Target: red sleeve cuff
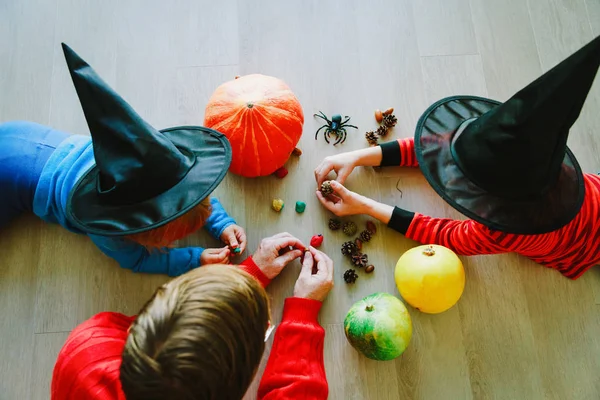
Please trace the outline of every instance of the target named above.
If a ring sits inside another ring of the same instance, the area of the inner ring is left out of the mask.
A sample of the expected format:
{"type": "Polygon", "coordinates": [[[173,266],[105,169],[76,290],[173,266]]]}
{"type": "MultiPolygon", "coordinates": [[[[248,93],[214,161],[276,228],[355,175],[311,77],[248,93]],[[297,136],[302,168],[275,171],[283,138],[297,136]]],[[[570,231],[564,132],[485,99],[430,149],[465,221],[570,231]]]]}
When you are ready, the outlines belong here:
{"type": "Polygon", "coordinates": [[[285,300],[282,319],[282,322],[287,321],[310,322],[318,324],[318,314],[322,306],[322,302],[316,300],[294,297],[290,297],[285,300]]]}
{"type": "Polygon", "coordinates": [[[246,259],[239,265],[241,269],[253,276],[262,286],[264,289],[268,286],[271,281],[258,267],[253,260],[251,256],[246,259]]]}

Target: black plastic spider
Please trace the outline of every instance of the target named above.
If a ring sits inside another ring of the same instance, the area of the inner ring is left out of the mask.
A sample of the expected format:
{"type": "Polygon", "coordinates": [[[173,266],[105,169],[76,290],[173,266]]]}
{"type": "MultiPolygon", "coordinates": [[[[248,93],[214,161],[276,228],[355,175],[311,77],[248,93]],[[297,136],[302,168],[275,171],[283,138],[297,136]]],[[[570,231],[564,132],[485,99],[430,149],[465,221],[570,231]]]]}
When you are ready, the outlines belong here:
{"type": "Polygon", "coordinates": [[[333,115],[330,121],[325,114],[321,111],[319,111],[319,114],[314,114],[314,116],[323,119],[327,123],[318,129],[315,135],[315,140],[317,140],[318,135],[321,130],[325,128],[324,135],[325,140],[329,145],[329,138],[331,134],[334,134],[336,138],[334,145],[336,145],[345,141],[347,133],[346,130],[347,127],[351,127],[357,129],[359,128],[353,125],[347,124],[351,117],[345,116],[345,121],[342,121],[342,116],[338,114],[333,115]]]}

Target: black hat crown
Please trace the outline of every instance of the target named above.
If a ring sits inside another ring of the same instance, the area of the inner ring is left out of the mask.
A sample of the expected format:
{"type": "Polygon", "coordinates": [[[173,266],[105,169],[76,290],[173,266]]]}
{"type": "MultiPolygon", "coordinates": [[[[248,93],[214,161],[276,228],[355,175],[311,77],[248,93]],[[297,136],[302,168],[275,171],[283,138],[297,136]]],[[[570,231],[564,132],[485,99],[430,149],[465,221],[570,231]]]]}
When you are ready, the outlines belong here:
{"type": "Polygon", "coordinates": [[[600,64],[600,36],[524,88],[504,103],[472,121],[466,121],[462,129],[457,130],[451,146],[452,156],[465,175],[484,190],[501,197],[524,198],[540,196],[555,184],[560,172],[567,148],[569,130],[578,117],[600,64]]]}
{"type": "Polygon", "coordinates": [[[68,67],[89,127],[93,145],[95,161],[98,169],[97,194],[108,204],[133,204],[153,197],[171,188],[183,178],[194,164],[195,156],[183,149],[179,149],[163,134],[151,126],[138,115],[129,104],[104,82],[91,67],[63,42],[62,46],[68,67]]]}

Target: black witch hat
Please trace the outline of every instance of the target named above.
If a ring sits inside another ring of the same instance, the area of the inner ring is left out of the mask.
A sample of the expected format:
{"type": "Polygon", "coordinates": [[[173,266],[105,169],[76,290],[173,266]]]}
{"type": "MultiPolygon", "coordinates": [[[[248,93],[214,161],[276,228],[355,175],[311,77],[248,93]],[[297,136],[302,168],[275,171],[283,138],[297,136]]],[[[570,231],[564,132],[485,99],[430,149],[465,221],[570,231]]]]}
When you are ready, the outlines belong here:
{"type": "Polygon", "coordinates": [[[523,89],[504,103],[484,98],[471,96],[455,96],[443,99],[430,106],[417,123],[415,135],[416,156],[421,169],[429,183],[449,204],[465,215],[493,229],[507,233],[536,234],[551,232],[564,226],[576,216],[582,205],[585,192],[582,171],[574,156],[567,146],[569,130],[578,117],[600,64],[600,37],[598,37],[523,89]]]}
{"type": "Polygon", "coordinates": [[[85,232],[105,236],[122,236],[143,232],[163,225],[186,213],[210,194],[223,179],[231,162],[231,147],[225,136],[218,132],[204,127],[190,126],[157,130],[144,121],[128,104],[97,75],[95,71],[68,46],[62,43],[64,54],[91,133],[95,161],[95,165],[80,178],[69,195],[67,206],[67,216],[74,225],[85,232]]]}

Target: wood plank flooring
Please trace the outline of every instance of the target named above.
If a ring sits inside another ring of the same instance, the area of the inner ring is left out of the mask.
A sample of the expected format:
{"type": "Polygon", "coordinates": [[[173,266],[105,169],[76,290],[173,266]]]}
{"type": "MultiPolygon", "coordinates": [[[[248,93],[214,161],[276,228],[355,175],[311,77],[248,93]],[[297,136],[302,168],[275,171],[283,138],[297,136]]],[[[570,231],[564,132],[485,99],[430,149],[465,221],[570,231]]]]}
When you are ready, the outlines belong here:
{"type": "MultiPolygon", "coordinates": [[[[414,341],[402,357],[392,362],[373,362],[358,355],[345,340],[342,321],[351,303],[378,290],[397,294],[392,274],[397,258],[415,243],[378,224],[378,234],[365,248],[377,268],[373,276],[362,276],[355,287],[345,285],[341,276],[348,266],[338,250],[345,237],[326,228],[330,215],[317,203],[312,171],[324,156],[365,147],[364,132],[374,128],[373,109],[394,106],[399,122],[388,139],[413,136],[416,122],[427,106],[441,97],[457,94],[473,94],[503,100],[600,33],[600,0],[426,0],[324,1],[158,0],[0,0],[0,122],[24,118],[73,133],[88,134],[87,126],[62,56],[61,41],[68,43],[149,122],[160,128],[188,124],[202,124],[205,105],[215,87],[239,74],[260,73],[281,77],[290,85],[302,103],[306,120],[300,145],[305,155],[288,163],[289,174],[283,181],[272,177],[251,180],[229,175],[215,192],[231,215],[247,230],[252,251],[263,237],[285,230],[307,241],[314,233],[325,233],[324,247],[336,264],[336,284],[319,317],[326,330],[325,357],[331,399],[377,400],[392,399],[555,399],[593,400],[600,397],[600,267],[574,282],[514,254],[463,258],[468,278],[465,292],[458,305],[442,315],[424,315],[410,308],[414,326],[414,341]],[[311,115],[318,111],[347,114],[361,129],[349,131],[347,142],[334,148],[313,134],[320,125],[311,115]],[[269,209],[271,198],[282,197],[288,205],[280,215],[269,209]],[[307,213],[299,215],[292,210],[295,200],[307,201],[307,213]]],[[[134,314],[166,276],[134,275],[100,253],[88,239],[25,216],[0,232],[0,395],[0,399],[47,399],[54,360],[70,330],[97,312],[108,310],[134,314]]],[[[432,191],[418,170],[388,169],[377,172],[360,168],[347,181],[351,189],[382,201],[436,216],[461,217],[432,191]]],[[[598,78],[568,142],[586,172],[600,172],[600,82],[598,78]]],[[[270,286],[275,320],[280,320],[283,299],[290,295],[300,267],[294,263],[270,286]]],[[[181,241],[185,244],[217,245],[203,231],[181,241]]],[[[245,399],[255,399],[256,380],[245,399]]],[[[268,349],[258,374],[263,371],[268,349]]],[[[362,225],[364,217],[353,218],[362,225]]]]}

